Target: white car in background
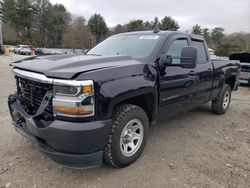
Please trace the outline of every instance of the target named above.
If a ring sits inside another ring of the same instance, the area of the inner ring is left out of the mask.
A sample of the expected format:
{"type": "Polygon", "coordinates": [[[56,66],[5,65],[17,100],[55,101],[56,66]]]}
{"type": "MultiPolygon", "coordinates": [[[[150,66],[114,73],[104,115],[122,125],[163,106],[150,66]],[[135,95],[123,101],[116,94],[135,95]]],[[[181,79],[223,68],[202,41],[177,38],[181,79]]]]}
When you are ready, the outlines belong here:
{"type": "Polygon", "coordinates": [[[15,54],[19,54],[22,46],[25,46],[23,45],[19,45],[15,46],[13,51],[15,54]]]}
{"type": "Polygon", "coordinates": [[[31,47],[27,45],[17,45],[14,49],[14,53],[16,54],[27,55],[31,55],[32,51],[31,52],[31,47]]]}

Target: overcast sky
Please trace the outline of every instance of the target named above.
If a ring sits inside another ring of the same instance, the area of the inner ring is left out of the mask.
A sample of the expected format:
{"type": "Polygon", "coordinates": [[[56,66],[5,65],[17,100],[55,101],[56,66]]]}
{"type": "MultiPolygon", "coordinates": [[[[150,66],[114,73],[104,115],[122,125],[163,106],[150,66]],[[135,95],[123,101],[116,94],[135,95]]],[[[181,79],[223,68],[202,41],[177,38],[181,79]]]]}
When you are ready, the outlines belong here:
{"type": "Polygon", "coordinates": [[[227,33],[237,32],[241,31],[250,32],[250,0],[121,0],[123,1],[115,0],[83,0],[85,1],[77,0],[49,0],[53,3],[62,3],[71,13],[83,16],[87,19],[95,13],[101,14],[105,19],[109,27],[112,27],[120,23],[123,24],[134,19],[153,20],[156,15],[160,20],[165,16],[170,16],[177,20],[180,26],[181,31],[191,30],[192,26],[197,23],[203,27],[213,28],[219,26],[224,27],[227,33]]]}

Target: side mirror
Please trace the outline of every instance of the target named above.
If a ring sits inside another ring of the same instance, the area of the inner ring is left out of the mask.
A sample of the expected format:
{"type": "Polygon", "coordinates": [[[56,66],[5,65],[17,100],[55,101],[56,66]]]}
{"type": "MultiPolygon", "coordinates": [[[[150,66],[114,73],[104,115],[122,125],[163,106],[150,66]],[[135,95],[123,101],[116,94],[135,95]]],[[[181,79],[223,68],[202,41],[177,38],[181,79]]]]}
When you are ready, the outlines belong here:
{"type": "Polygon", "coordinates": [[[185,47],[182,49],[181,56],[181,63],[180,65],[184,68],[194,68],[196,67],[197,59],[197,48],[193,47],[185,47]]]}
{"type": "Polygon", "coordinates": [[[172,57],[168,55],[161,55],[159,62],[160,66],[163,67],[164,67],[168,65],[172,64],[172,57]]]}

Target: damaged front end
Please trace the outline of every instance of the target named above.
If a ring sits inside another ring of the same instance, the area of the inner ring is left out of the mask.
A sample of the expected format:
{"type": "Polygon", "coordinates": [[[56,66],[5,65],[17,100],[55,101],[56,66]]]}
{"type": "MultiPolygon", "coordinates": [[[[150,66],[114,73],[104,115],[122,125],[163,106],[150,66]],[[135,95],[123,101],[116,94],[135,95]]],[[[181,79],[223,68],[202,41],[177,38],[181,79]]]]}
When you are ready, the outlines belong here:
{"type": "Polygon", "coordinates": [[[73,168],[89,168],[99,166],[102,164],[102,156],[111,122],[111,120],[89,121],[81,120],[85,117],[89,117],[94,115],[94,97],[93,82],[89,81],[59,80],[48,78],[43,75],[18,69],[18,71],[14,69],[17,89],[15,94],[9,96],[8,99],[9,108],[13,124],[17,132],[29,139],[34,146],[55,161],[65,166],[73,168]],[[55,87],[55,85],[63,86],[72,84],[75,88],[79,88],[82,90],[76,90],[77,93],[70,97],[66,89],[71,87],[55,87]],[[71,117],[71,120],[67,119],[57,118],[59,116],[71,117]],[[69,113],[68,115],[69,109],[77,109],[69,113]],[[63,96],[65,92],[67,92],[67,96],[63,96]],[[61,92],[56,93],[57,89],[61,92]],[[73,121],[75,119],[78,121],[73,121]]]}
{"type": "Polygon", "coordinates": [[[35,120],[38,127],[46,127],[54,120],[52,104],[53,88],[52,84],[41,83],[23,78],[17,76],[15,77],[16,81],[17,91],[15,95],[10,95],[8,99],[9,106],[14,124],[18,126],[24,126],[23,122],[25,121],[25,117],[35,120]],[[15,108],[12,106],[15,105],[15,108]],[[15,109],[19,109],[18,111],[15,109]]]}

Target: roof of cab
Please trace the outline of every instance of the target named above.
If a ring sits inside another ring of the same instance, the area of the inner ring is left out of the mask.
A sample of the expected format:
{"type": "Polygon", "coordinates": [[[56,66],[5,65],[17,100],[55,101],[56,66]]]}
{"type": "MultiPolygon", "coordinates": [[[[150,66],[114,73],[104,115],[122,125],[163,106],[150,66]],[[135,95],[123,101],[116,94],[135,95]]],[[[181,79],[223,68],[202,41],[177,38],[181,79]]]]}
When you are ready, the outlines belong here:
{"type": "Polygon", "coordinates": [[[168,35],[175,34],[182,35],[186,35],[193,39],[202,40],[204,40],[203,36],[192,34],[176,31],[160,30],[157,32],[154,31],[154,30],[151,30],[147,31],[137,31],[122,33],[116,35],[143,35],[141,34],[147,35],[151,34],[152,35],[168,35]]]}

